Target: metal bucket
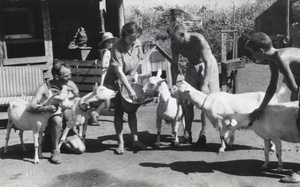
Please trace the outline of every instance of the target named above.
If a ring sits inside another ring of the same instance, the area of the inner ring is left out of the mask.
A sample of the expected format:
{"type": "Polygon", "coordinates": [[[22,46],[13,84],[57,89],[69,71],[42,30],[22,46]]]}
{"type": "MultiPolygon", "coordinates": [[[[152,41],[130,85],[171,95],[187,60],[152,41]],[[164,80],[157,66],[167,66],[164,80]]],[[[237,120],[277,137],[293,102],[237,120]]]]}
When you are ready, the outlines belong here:
{"type": "Polygon", "coordinates": [[[132,100],[130,97],[128,92],[126,88],[123,85],[120,89],[121,97],[121,101],[123,109],[126,113],[131,113],[136,112],[138,108],[142,105],[152,101],[149,97],[144,94],[142,88],[144,87],[141,85],[136,83],[132,85],[131,85],[134,91],[136,92],[137,98],[136,100],[132,100]]]}

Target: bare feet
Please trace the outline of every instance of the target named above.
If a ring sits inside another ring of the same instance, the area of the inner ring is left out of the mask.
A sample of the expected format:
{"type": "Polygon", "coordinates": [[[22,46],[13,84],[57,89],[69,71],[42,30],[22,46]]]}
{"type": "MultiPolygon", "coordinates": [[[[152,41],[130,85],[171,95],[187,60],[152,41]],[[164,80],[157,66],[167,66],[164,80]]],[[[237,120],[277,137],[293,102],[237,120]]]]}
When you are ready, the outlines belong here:
{"type": "Polygon", "coordinates": [[[122,155],[124,152],[124,145],[123,144],[119,144],[117,149],[115,150],[115,154],[120,155],[122,155]]]}

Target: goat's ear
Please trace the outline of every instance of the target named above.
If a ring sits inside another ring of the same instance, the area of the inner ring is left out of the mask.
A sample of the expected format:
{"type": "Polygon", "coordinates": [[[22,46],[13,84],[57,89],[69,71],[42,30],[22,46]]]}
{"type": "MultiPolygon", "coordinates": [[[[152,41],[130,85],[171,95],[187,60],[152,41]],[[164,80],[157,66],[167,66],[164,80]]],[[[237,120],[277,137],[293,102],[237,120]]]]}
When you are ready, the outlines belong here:
{"type": "Polygon", "coordinates": [[[97,92],[98,88],[98,83],[96,81],[94,88],[93,92],[94,91],[95,94],[97,92]]]}
{"type": "Polygon", "coordinates": [[[157,77],[161,77],[162,73],[162,71],[160,67],[157,72],[157,76],[156,74],[157,77]]]}
{"type": "Polygon", "coordinates": [[[165,79],[162,79],[158,81],[158,84],[162,84],[160,83],[165,82],[165,79]]]}
{"type": "Polygon", "coordinates": [[[225,115],[221,113],[217,113],[216,116],[218,120],[222,120],[225,116],[225,115]]]}
{"type": "Polygon", "coordinates": [[[188,89],[187,89],[183,92],[188,93],[191,91],[188,89]]]}
{"type": "Polygon", "coordinates": [[[217,113],[217,116],[221,118],[225,118],[228,117],[228,114],[221,113],[217,113]]]}

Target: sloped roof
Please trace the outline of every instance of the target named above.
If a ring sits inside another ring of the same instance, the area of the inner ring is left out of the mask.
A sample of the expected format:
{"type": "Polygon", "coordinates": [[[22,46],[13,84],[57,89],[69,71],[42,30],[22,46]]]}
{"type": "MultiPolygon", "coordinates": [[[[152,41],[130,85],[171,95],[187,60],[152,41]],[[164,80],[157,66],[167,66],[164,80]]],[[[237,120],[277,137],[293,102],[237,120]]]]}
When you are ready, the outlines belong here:
{"type": "MultiPolygon", "coordinates": [[[[255,20],[260,19],[262,17],[283,17],[281,16],[285,17],[286,11],[286,6],[287,0],[277,0],[277,1],[272,4],[272,5],[259,15],[257,17],[255,20]]],[[[297,1],[300,1],[298,0],[290,0],[290,6],[297,1]]]]}
{"type": "Polygon", "coordinates": [[[285,16],[286,4],[286,0],[278,0],[275,2],[268,8],[258,16],[257,17],[255,20],[260,19],[262,17],[278,16],[282,17],[280,16],[285,16]]]}

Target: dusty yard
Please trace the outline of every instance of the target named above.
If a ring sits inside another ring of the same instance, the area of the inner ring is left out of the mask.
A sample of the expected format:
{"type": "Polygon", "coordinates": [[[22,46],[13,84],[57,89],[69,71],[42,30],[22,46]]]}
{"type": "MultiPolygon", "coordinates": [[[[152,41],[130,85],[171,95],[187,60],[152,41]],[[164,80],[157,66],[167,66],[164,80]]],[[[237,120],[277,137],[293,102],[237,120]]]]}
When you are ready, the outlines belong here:
{"type": "MultiPolygon", "coordinates": [[[[150,146],[149,150],[135,152],[128,147],[123,156],[115,155],[116,141],[112,116],[104,116],[101,127],[88,126],[86,144],[87,150],[82,156],[62,151],[63,164],[57,165],[51,164],[48,160],[50,156],[49,152],[44,152],[44,157],[37,166],[33,164],[33,155],[32,132],[24,132],[24,138],[28,151],[23,154],[17,132],[12,131],[9,143],[9,154],[3,154],[4,141],[6,130],[1,123],[0,136],[1,157],[0,164],[0,186],[7,187],[23,186],[34,187],[44,186],[48,187],[96,186],[145,187],[149,186],[170,187],[185,186],[189,187],[196,186],[214,187],[241,186],[298,186],[280,183],[279,179],[284,176],[292,169],[300,169],[299,144],[283,143],[283,159],[286,169],[285,173],[277,173],[273,170],[266,172],[261,172],[260,167],[264,162],[263,141],[251,131],[237,131],[234,146],[224,154],[217,154],[220,143],[218,132],[211,126],[208,132],[208,145],[202,149],[196,149],[191,145],[183,145],[178,148],[174,148],[169,146],[171,127],[164,124],[162,131],[162,139],[164,146],[160,149],[152,148],[156,138],[155,119],[156,103],[151,103],[146,106],[142,106],[138,112],[140,140],[150,146]]],[[[269,79],[269,71],[267,66],[248,64],[245,68],[239,71],[239,93],[252,91],[265,90],[269,79]]],[[[198,109],[197,114],[193,124],[194,142],[197,140],[201,122],[198,109]]],[[[274,170],[277,166],[276,154],[270,153],[271,165],[274,170]]],[[[126,140],[130,140],[129,135],[130,131],[127,122],[124,126],[126,140]]],[[[182,134],[182,127],[179,132],[182,134]]]]}

